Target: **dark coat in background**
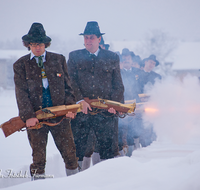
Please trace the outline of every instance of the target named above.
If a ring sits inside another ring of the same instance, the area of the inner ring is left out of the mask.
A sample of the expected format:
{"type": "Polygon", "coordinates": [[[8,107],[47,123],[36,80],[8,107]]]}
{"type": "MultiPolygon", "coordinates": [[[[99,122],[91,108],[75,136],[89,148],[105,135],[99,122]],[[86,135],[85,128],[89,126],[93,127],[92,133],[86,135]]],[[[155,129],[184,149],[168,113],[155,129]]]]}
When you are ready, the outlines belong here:
{"type": "Polygon", "coordinates": [[[131,70],[129,70],[121,69],[121,73],[122,79],[124,86],[125,90],[124,95],[124,100],[131,100],[136,99],[136,102],[140,102],[140,100],[138,94],[142,93],[141,92],[141,88],[139,82],[138,84],[138,80],[140,76],[141,70],[137,68],[132,67],[131,70]]]}
{"type": "Polygon", "coordinates": [[[142,70],[140,74],[140,77],[138,81],[139,81],[140,86],[142,90],[143,91],[140,93],[144,93],[144,87],[147,83],[151,83],[149,84],[154,85],[156,79],[162,79],[161,75],[160,75],[157,73],[153,71],[149,72],[146,72],[142,70]]]}
{"type": "MultiPolygon", "coordinates": [[[[118,136],[119,146],[119,150],[122,150],[124,145],[126,145],[130,146],[134,145],[134,138],[138,138],[140,136],[142,129],[141,119],[140,119],[136,117],[127,117],[121,119],[120,117],[119,122],[118,136]]],[[[141,87],[138,81],[140,79],[141,71],[140,69],[133,67],[129,70],[123,69],[121,69],[121,73],[123,82],[125,88],[124,97],[125,100],[134,100],[134,98],[138,104],[140,101],[138,94],[140,94],[142,91],[141,87]]]]}
{"type": "MultiPolygon", "coordinates": [[[[41,68],[39,68],[34,58],[30,61],[30,54],[29,54],[22,57],[14,63],[14,74],[15,87],[17,102],[19,110],[19,115],[24,122],[28,119],[36,117],[35,112],[42,107],[42,95],[43,89],[41,73],[41,68]]],[[[68,75],[66,61],[64,56],[50,52],[46,52],[46,62],[44,62],[45,71],[48,79],[49,87],[53,106],[73,104],[75,103],[75,99],[68,75]]]]}

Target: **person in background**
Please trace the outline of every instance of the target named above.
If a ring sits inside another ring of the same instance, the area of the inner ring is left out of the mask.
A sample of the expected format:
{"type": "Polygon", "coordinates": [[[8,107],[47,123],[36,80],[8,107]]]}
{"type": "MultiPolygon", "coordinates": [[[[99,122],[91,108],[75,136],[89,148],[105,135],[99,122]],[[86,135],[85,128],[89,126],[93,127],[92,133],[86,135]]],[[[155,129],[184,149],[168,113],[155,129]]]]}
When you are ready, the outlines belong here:
{"type": "MultiPolygon", "coordinates": [[[[140,71],[141,60],[139,56],[135,56],[135,54],[127,49],[128,48],[124,48],[122,51],[122,59],[123,69],[121,69],[121,74],[125,89],[124,96],[125,102],[128,101],[132,101],[128,103],[132,103],[135,100],[137,103],[141,101],[140,100],[138,94],[142,93],[139,85],[138,80],[139,79],[141,70],[140,71]]],[[[142,122],[140,118],[129,116],[126,117],[122,119],[119,119],[119,149],[122,156],[124,152],[123,150],[125,150],[127,156],[131,156],[132,155],[132,151],[138,148],[139,148],[139,137],[142,131],[142,122]]]]}
{"type": "Polygon", "coordinates": [[[98,151],[100,155],[100,159],[103,160],[115,157],[119,155],[117,133],[118,135],[118,128],[115,124],[115,115],[116,111],[112,108],[105,110],[101,110],[97,113],[93,114],[94,109],[92,109],[88,103],[83,100],[86,97],[93,99],[101,98],[120,102],[123,97],[124,88],[121,77],[119,63],[119,57],[116,53],[103,49],[99,46],[103,33],[101,33],[97,21],[92,21],[87,23],[84,32],[80,34],[84,37],[84,41],[85,49],[77,50],[70,53],[68,63],[69,74],[72,82],[72,86],[75,92],[75,96],[78,102],[83,106],[82,113],[78,113],[76,117],[72,122],[72,129],[76,146],[77,153],[77,157],[79,157],[79,164],[82,170],[89,168],[91,157],[87,157],[86,165],[82,166],[83,160],[87,146],[87,142],[90,129],[93,130],[98,143],[98,151]]]}
{"type": "MultiPolygon", "coordinates": [[[[53,53],[46,51],[46,48],[50,46],[51,38],[47,36],[42,24],[40,23],[33,23],[28,33],[22,37],[23,43],[31,52],[17,60],[13,65],[14,73],[15,90],[20,119],[21,118],[26,124],[27,128],[34,126],[39,122],[34,113],[42,108],[54,106],[75,104],[75,97],[71,85],[67,69],[66,61],[64,56],[59,54],[53,53]]],[[[53,127],[45,125],[39,129],[35,129],[27,130],[29,140],[32,151],[33,162],[30,166],[30,172],[33,180],[38,179],[43,179],[45,176],[46,152],[48,133],[51,132],[56,145],[61,154],[65,164],[67,176],[78,172],[78,159],[76,156],[76,150],[70,124],[70,119],[64,119],[61,123],[53,127]]],[[[49,122],[56,123],[62,119],[59,117],[53,119],[49,119],[49,122]]],[[[66,114],[66,117],[70,118],[74,118],[75,114],[71,113],[66,114]]]]}
{"type": "Polygon", "coordinates": [[[141,76],[139,81],[141,86],[142,92],[143,94],[145,89],[144,87],[148,84],[153,85],[154,85],[156,79],[160,80],[162,79],[161,75],[160,75],[157,73],[153,71],[155,67],[157,67],[159,64],[158,59],[157,61],[156,56],[152,54],[152,55],[149,56],[149,57],[142,60],[143,71],[141,72],[141,76]]]}
{"type": "MultiPolygon", "coordinates": [[[[160,80],[163,78],[159,74],[153,71],[153,69],[159,65],[159,64],[158,60],[157,60],[155,55],[151,54],[148,58],[143,59],[142,63],[143,67],[143,69],[141,72],[141,76],[138,81],[140,85],[142,94],[146,92],[145,90],[146,86],[151,87],[149,86],[153,86],[156,80],[160,80]]],[[[141,136],[140,137],[140,144],[143,146],[141,147],[145,147],[149,145],[155,140],[156,140],[156,135],[154,131],[153,130],[153,126],[148,126],[150,127],[143,127],[143,131],[141,136]]]]}
{"type": "Polygon", "coordinates": [[[104,41],[103,37],[101,35],[101,40],[99,44],[102,49],[109,50],[110,45],[109,44],[105,44],[104,41]]]}

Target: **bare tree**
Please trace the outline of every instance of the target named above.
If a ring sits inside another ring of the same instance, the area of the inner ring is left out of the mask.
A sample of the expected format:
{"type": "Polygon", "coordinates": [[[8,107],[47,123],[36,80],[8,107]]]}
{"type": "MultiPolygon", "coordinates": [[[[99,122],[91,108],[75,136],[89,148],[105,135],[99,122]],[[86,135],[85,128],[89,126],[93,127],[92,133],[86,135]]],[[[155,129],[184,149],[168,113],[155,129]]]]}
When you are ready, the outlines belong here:
{"type": "Polygon", "coordinates": [[[141,41],[140,45],[137,48],[137,52],[139,52],[139,55],[144,58],[148,57],[152,54],[156,55],[156,56],[160,63],[160,65],[157,69],[161,75],[164,75],[169,74],[170,70],[169,64],[166,64],[166,60],[169,59],[170,56],[173,51],[174,51],[178,44],[177,40],[166,33],[160,30],[152,30],[147,33],[145,39],[141,41]]]}

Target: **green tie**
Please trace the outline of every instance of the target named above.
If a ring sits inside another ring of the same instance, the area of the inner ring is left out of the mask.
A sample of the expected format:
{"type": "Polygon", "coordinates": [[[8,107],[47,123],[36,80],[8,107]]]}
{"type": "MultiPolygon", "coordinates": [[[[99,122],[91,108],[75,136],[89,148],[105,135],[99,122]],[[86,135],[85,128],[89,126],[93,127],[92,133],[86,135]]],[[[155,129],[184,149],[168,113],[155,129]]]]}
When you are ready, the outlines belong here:
{"type": "Polygon", "coordinates": [[[39,68],[40,66],[42,69],[43,65],[43,58],[44,56],[43,55],[38,57],[36,56],[38,59],[38,63],[37,63],[39,68]]]}

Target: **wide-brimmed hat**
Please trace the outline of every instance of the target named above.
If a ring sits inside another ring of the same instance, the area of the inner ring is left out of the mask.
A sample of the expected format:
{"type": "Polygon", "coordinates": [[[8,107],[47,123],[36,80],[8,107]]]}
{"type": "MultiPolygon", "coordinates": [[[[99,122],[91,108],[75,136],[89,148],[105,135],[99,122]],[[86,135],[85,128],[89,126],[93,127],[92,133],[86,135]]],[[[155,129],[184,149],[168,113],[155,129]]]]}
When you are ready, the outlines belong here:
{"type": "Polygon", "coordinates": [[[31,43],[29,42],[36,43],[49,43],[51,40],[51,38],[47,36],[46,37],[46,33],[42,24],[40,23],[33,23],[31,26],[30,30],[29,30],[28,34],[24,35],[22,38],[23,41],[27,42],[31,43]]]}
{"type": "Polygon", "coordinates": [[[123,50],[122,48],[122,56],[126,56],[131,55],[133,58],[135,55],[133,51],[129,51],[129,49],[128,48],[124,48],[123,50]]]}
{"type": "Polygon", "coordinates": [[[106,33],[101,33],[97,22],[95,21],[89,21],[91,22],[87,22],[87,24],[83,33],[78,34],[81,35],[90,35],[94,34],[98,36],[104,35],[106,33]]]}
{"type": "Polygon", "coordinates": [[[156,62],[156,65],[154,66],[158,66],[159,64],[158,60],[156,60],[156,56],[153,54],[151,55],[147,58],[143,59],[142,63],[144,64],[142,65],[145,65],[145,61],[152,60],[156,62]]]}

